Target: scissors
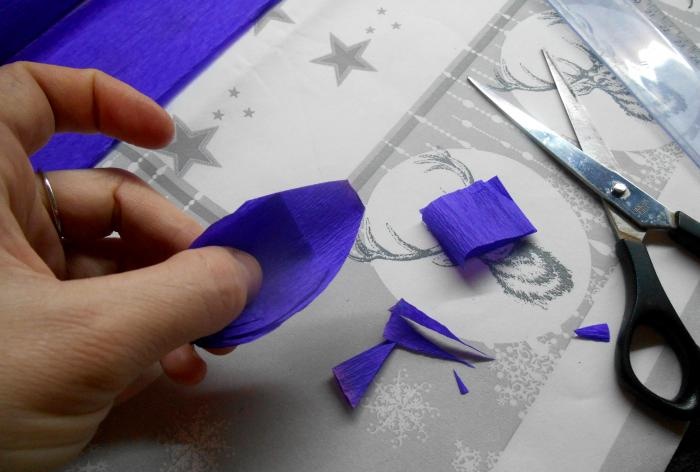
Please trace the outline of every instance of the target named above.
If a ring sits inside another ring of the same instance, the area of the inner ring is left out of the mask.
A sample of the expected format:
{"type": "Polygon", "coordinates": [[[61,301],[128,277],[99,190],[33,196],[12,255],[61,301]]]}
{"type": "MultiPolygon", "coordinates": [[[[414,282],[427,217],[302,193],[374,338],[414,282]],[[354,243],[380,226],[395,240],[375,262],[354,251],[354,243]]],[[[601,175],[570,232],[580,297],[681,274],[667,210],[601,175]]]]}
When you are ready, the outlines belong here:
{"type": "Polygon", "coordinates": [[[585,108],[578,101],[569,88],[564,78],[547,53],[543,52],[557,90],[580,145],[580,149],[486,87],[470,77],[469,81],[491,102],[558,162],[601,198],[616,239],[616,252],[624,272],[627,289],[626,308],[616,344],[615,365],[619,382],[637,399],[651,408],[671,417],[688,420],[700,417],[700,349],[687,330],[670,302],[659,280],[643,240],[647,230],[665,231],[673,240],[695,256],[700,257],[700,223],[681,211],[672,212],[623,176],[602,164],[616,162],[612,153],[604,144],[585,108]],[[680,390],[673,399],[663,398],[646,387],[635,374],[630,359],[633,334],[643,325],[661,336],[675,354],[680,364],[682,376],[680,390]]]}

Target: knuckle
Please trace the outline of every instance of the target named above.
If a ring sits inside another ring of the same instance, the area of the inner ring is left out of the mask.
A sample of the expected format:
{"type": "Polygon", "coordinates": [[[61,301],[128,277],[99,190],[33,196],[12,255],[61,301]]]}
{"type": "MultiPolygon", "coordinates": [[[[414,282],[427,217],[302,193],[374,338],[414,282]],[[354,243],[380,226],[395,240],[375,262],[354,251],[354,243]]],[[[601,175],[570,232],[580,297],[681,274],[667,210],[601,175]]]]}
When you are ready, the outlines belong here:
{"type": "Polygon", "coordinates": [[[0,71],[12,77],[17,79],[27,75],[27,61],[18,61],[0,66],[0,71]]]}
{"type": "Polygon", "coordinates": [[[82,70],[84,74],[92,78],[93,82],[101,79],[108,76],[107,75],[107,74],[100,70],[95,68],[85,68],[82,70]]]}
{"type": "Polygon", "coordinates": [[[143,182],[138,176],[129,171],[125,169],[121,168],[111,167],[113,168],[108,168],[96,169],[101,172],[107,175],[116,180],[123,181],[134,181],[143,182]]]}
{"type": "Polygon", "coordinates": [[[146,188],[150,190],[150,187],[137,175],[125,169],[117,168],[107,168],[98,170],[107,178],[115,182],[115,188],[119,191],[125,187],[133,187],[146,188]]]}
{"type": "Polygon", "coordinates": [[[201,293],[206,298],[205,302],[209,312],[214,314],[223,313],[229,314],[232,312],[239,313],[245,305],[247,298],[246,270],[227,249],[210,247],[187,251],[198,258],[204,273],[201,279],[203,285],[201,293]]]}

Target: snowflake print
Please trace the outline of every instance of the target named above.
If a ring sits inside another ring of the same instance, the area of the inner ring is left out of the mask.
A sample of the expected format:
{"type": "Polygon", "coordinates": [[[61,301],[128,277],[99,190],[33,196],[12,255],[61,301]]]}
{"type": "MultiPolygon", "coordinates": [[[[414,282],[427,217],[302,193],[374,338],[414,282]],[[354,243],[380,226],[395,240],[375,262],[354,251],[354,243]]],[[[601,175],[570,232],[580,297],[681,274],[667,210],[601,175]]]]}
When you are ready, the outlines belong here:
{"type": "Polygon", "coordinates": [[[498,383],[494,388],[497,394],[497,401],[499,405],[508,405],[525,409],[533,403],[547,377],[554,370],[555,356],[550,354],[538,355],[526,341],[507,345],[505,348],[499,347],[495,349],[496,361],[489,363],[489,368],[496,371],[498,383]]]}
{"type": "Polygon", "coordinates": [[[393,435],[391,442],[394,448],[400,447],[412,432],[420,442],[425,442],[428,437],[425,420],[439,416],[439,411],[424,399],[424,394],[431,390],[431,385],[426,383],[410,383],[405,382],[407,375],[403,368],[397,375],[393,382],[388,384],[378,383],[374,400],[365,407],[376,415],[376,422],[369,425],[368,430],[371,434],[386,433],[393,435]]]}
{"type": "Polygon", "coordinates": [[[492,452],[488,452],[484,455],[482,452],[472,449],[459,440],[455,442],[456,451],[455,458],[452,462],[453,469],[457,472],[486,472],[492,469],[498,460],[499,453],[492,452]]]}
{"type": "Polygon", "coordinates": [[[160,442],[166,444],[167,456],[166,462],[161,467],[161,471],[176,472],[182,471],[195,472],[208,472],[220,470],[220,460],[232,454],[230,445],[227,439],[230,428],[229,421],[222,419],[216,419],[211,415],[207,406],[203,405],[198,408],[193,415],[182,418],[177,418],[175,424],[160,442]]]}

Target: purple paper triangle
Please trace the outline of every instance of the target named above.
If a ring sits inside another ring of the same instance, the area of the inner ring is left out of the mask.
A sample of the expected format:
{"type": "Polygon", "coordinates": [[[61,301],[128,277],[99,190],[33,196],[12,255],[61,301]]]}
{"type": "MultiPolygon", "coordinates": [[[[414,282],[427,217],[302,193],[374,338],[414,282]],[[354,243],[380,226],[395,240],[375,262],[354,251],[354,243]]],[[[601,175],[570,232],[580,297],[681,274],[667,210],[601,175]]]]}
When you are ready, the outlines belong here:
{"type": "Polygon", "coordinates": [[[359,403],[378,372],[389,355],[395,347],[395,343],[386,341],[349,359],[334,367],[332,370],[337,382],[344,396],[352,408],[355,408],[359,403]]]}
{"type": "Polygon", "coordinates": [[[459,391],[461,395],[466,395],[469,391],[467,387],[454,369],[453,372],[459,391]]]}
{"type": "Polygon", "coordinates": [[[389,309],[390,312],[412,321],[443,336],[456,341],[474,351],[481,357],[492,360],[492,358],[478,349],[466,343],[452,332],[445,326],[429,316],[402,298],[394,306],[389,309]]]}
{"type": "Polygon", "coordinates": [[[579,328],[574,331],[579,338],[602,342],[610,342],[610,332],[609,327],[606,323],[602,323],[579,328]]]}

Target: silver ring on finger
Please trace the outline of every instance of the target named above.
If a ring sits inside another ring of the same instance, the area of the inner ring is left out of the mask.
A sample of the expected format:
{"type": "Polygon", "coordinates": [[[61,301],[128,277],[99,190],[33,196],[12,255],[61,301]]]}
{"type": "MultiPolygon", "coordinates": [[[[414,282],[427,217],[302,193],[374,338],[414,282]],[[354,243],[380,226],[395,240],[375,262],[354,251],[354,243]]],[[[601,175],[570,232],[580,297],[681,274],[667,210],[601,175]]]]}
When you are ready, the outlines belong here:
{"type": "Polygon", "coordinates": [[[49,214],[60,240],[64,239],[61,221],[56,198],[50,182],[46,174],[42,171],[36,171],[41,181],[46,194],[49,205],[49,214]]]}

